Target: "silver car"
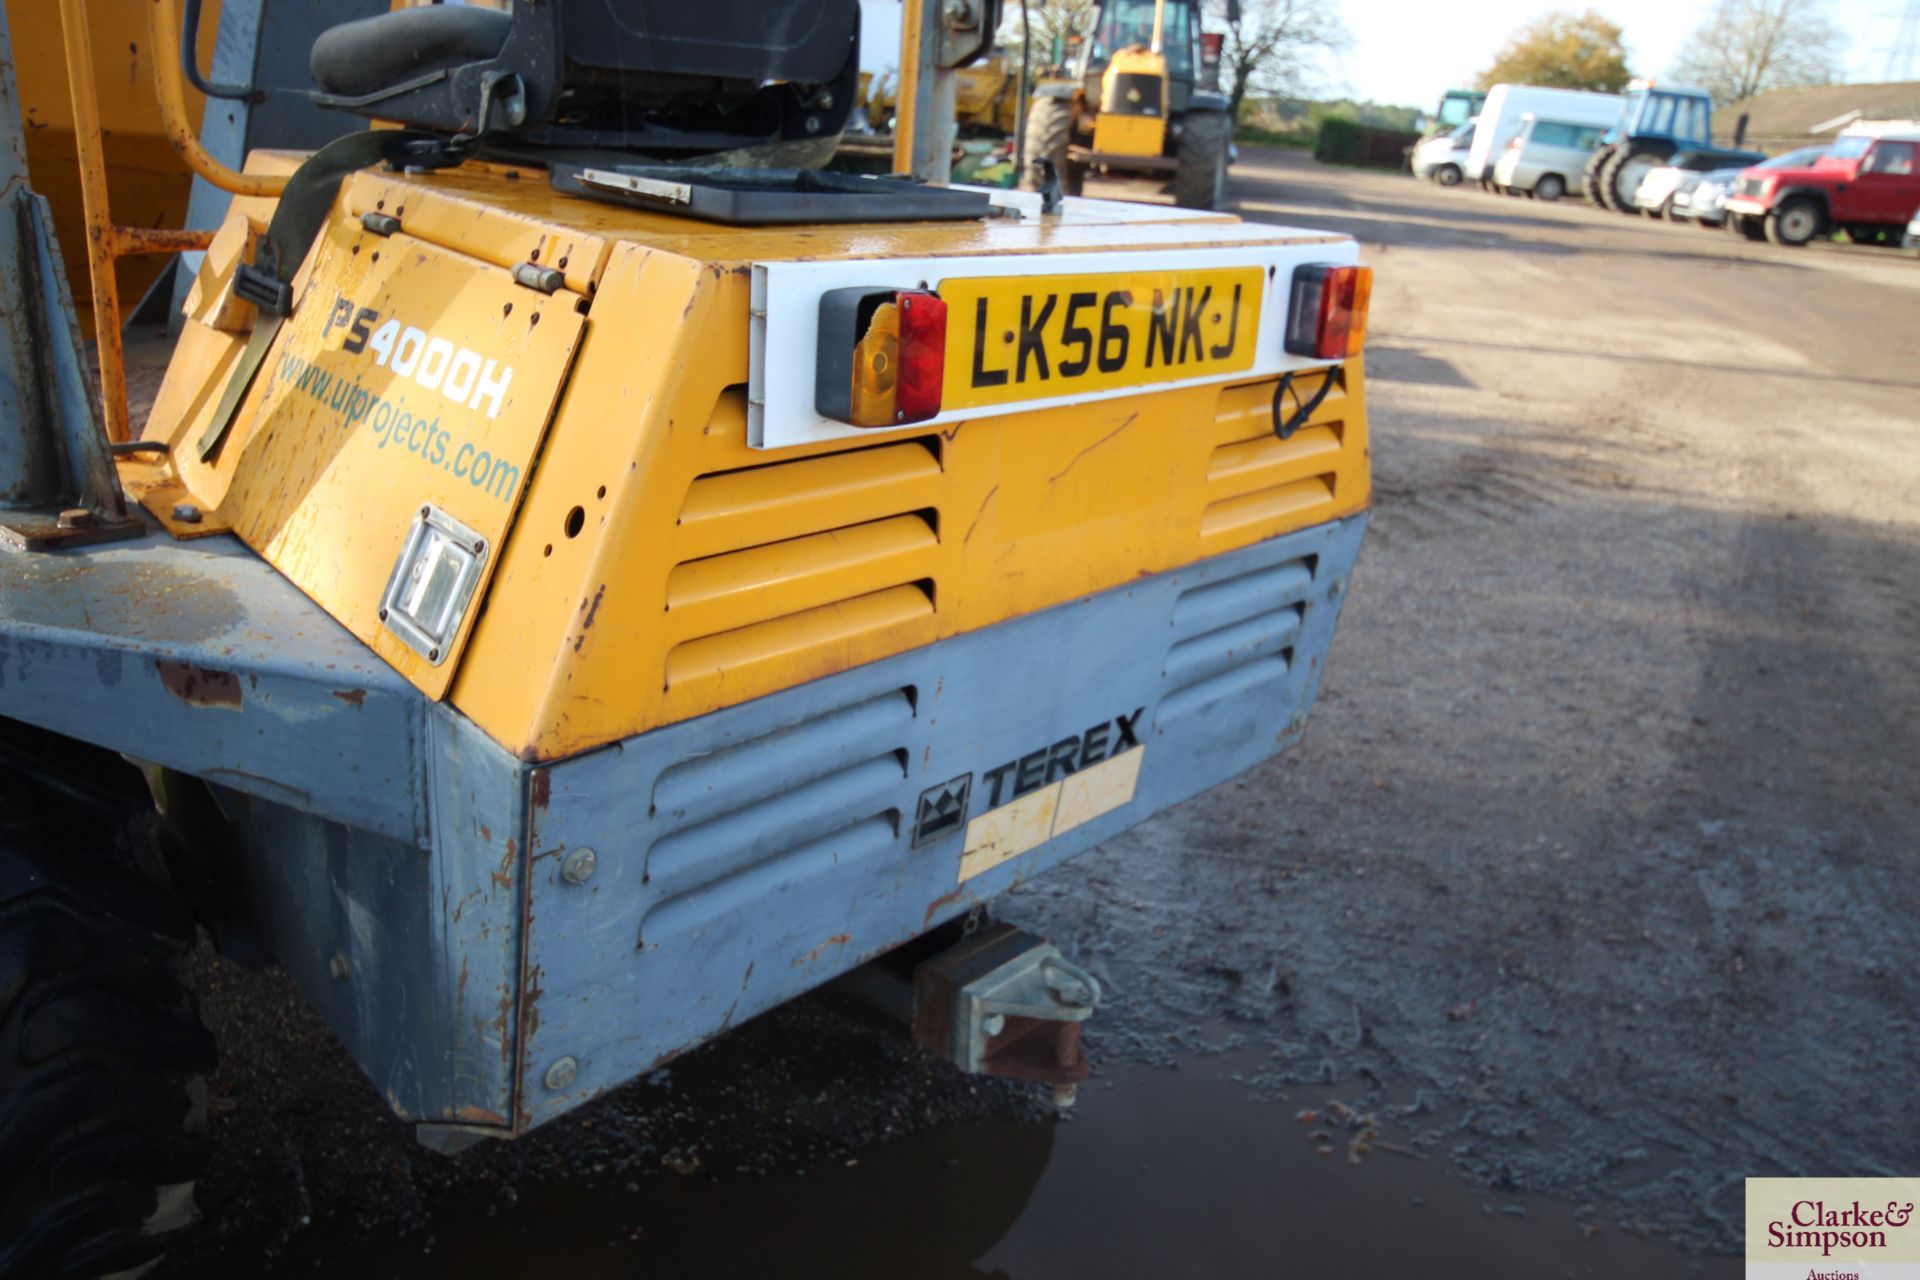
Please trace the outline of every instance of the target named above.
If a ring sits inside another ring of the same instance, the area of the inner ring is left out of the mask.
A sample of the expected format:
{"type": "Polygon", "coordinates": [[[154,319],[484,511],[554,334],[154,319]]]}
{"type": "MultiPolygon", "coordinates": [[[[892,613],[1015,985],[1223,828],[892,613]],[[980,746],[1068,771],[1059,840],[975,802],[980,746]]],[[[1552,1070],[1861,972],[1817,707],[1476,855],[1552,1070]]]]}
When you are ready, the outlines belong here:
{"type": "Polygon", "coordinates": [[[1697,149],[1679,152],[1666,164],[1650,170],[1635,191],[1634,202],[1639,211],[1657,218],[1672,216],[1683,191],[1690,192],[1706,174],[1732,167],[1739,169],[1764,161],[1767,157],[1762,152],[1697,149]]]}
{"type": "Polygon", "coordinates": [[[1557,200],[1576,184],[1585,163],[1607,128],[1539,118],[1529,113],[1509,141],[1494,168],[1492,180],[1496,188],[1511,193],[1529,193],[1543,200],[1557,200]]]}

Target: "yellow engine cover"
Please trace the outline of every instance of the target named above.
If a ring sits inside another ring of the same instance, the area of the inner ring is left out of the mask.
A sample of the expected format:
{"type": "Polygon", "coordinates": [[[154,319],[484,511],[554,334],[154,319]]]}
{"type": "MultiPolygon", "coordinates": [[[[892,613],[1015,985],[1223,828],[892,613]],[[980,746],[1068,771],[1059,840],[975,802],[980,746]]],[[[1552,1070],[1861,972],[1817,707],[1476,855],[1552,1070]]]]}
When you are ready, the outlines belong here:
{"type": "Polygon", "coordinates": [[[1166,56],[1138,45],[1116,50],[1103,74],[1100,108],[1094,123],[1093,151],[1103,156],[1160,157],[1165,151],[1170,85],[1166,56]]]}
{"type": "MultiPolygon", "coordinates": [[[[184,492],[208,507],[207,528],[230,527],[421,688],[450,701],[501,743],[530,760],[558,758],[1365,508],[1370,492],[1361,362],[1354,358],[1311,422],[1283,441],[1271,429],[1275,378],[1221,371],[1219,382],[1107,393],[1107,398],[765,450],[748,444],[751,286],[757,262],[845,262],[1025,256],[1037,271],[1062,271],[1075,254],[1123,252],[1143,272],[1186,243],[1231,250],[1256,238],[1234,221],[1092,202],[1058,217],[883,226],[736,228],[557,195],[540,174],[471,165],[429,176],[366,172],[350,180],[296,285],[298,302],[212,465],[191,456],[246,332],[223,301],[217,253],[190,300],[188,328],[146,434],[175,442],[172,488],[136,488],[157,514],[184,492]],[[375,611],[412,517],[424,503],[442,509],[487,539],[487,576],[461,636],[434,662],[396,642],[375,611]],[[515,264],[547,264],[565,277],[552,295],[513,283],[515,264]],[[403,229],[384,237],[362,226],[363,212],[397,216],[403,229]]],[[[260,224],[262,204],[239,205],[229,245],[260,224]]],[[[1302,231],[1282,240],[1306,251],[1341,238],[1302,231]]]]}

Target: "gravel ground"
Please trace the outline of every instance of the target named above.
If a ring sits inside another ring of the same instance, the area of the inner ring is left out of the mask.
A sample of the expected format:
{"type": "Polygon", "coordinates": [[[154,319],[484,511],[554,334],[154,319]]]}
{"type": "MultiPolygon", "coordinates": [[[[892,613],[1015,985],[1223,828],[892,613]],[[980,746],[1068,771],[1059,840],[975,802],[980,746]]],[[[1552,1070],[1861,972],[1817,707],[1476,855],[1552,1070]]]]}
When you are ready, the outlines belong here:
{"type": "MultiPolygon", "coordinates": [[[[941,1226],[944,1256],[973,1260],[1016,1222],[1033,1258],[1085,1242],[1084,1219],[1041,1220],[1048,1167],[1073,1167],[1104,1207],[1221,1196],[1253,1166],[1205,1154],[1237,1148],[1248,1125],[1220,1103],[1221,1080],[1273,1117],[1339,1092],[1469,1203],[1460,1251],[1545,1203],[1565,1225],[1533,1255],[1574,1260],[1575,1225],[1668,1237],[1695,1251],[1737,1247],[1743,1176],[1774,1173],[1911,1173],[1920,1121],[1916,954],[1919,566],[1920,261],[1846,246],[1790,251],[1698,230],[1322,167],[1289,153],[1247,151],[1232,188],[1245,216],[1352,232],[1378,271],[1367,367],[1378,505],[1310,732],[1300,749],[1118,839],[1002,904],[1104,974],[1110,997],[1089,1038],[1116,1089],[1090,1091],[1094,1120],[1061,1127],[1024,1090],[964,1078],[912,1055],[878,1023],[822,997],[796,1003],[523,1141],[450,1161],[419,1150],[280,977],[205,958],[209,1014],[226,1050],[212,1105],[221,1154],[200,1195],[213,1227],[165,1276],[333,1268],[344,1240],[404,1240],[374,1272],[431,1275],[502,1215],[535,1235],[521,1199],[628,1194],[702,1226],[703,1258],[759,1256],[729,1228],[763,1178],[826,1223],[849,1197],[906,1196],[907,1215],[926,1214],[970,1134],[1021,1167],[1018,1193],[941,1226]],[[1165,1160],[1137,1186],[1072,1156],[1135,1121],[1165,1160]],[[889,1172],[857,1187],[825,1177],[864,1160],[889,1172]]],[[[1398,1215],[1427,1200],[1385,1174],[1353,1185],[1380,1245],[1356,1237],[1334,1258],[1379,1263],[1398,1215]]],[[[874,1214],[836,1258],[850,1275],[932,1257],[891,1239],[874,1214]]],[[[1230,1275],[1275,1224],[1252,1211],[1198,1222],[1247,1246],[1211,1271],[1230,1275]]],[[[1590,1257],[1582,1274],[1653,1274],[1648,1262],[1590,1257]]],[[[1060,1274],[1044,1262],[952,1274],[1060,1274]]],[[[1710,1264],[1660,1244],[1679,1275],[1710,1264]]],[[[1142,1252],[1109,1273],[1163,1274],[1142,1252]]]]}
{"type": "Polygon", "coordinates": [[[1377,268],[1368,364],[1378,507],[1310,732],[1299,750],[1145,826],[1026,893],[1014,913],[1108,964],[1126,1004],[1117,1040],[1161,1045],[1150,1010],[1225,1010],[1257,1025],[1282,1081],[1362,1074],[1447,1102],[1450,1157],[1476,1184],[1608,1199],[1621,1215],[1703,1248],[1737,1247],[1748,1174],[1911,1174],[1920,1127],[1917,819],[1920,815],[1920,503],[1920,261],[1837,245],[1792,252],[1700,229],[1321,167],[1294,156],[1255,152],[1235,173],[1243,213],[1352,232],[1377,268]]]}

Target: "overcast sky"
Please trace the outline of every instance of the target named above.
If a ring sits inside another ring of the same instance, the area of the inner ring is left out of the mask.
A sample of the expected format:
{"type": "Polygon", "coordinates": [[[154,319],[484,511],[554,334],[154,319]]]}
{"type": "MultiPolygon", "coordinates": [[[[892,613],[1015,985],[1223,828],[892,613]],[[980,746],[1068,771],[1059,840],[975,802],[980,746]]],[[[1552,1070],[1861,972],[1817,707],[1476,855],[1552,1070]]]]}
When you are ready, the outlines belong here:
{"type": "MultiPolygon", "coordinates": [[[[1557,8],[1585,9],[1590,0],[1475,0],[1470,4],[1437,4],[1430,0],[1342,0],[1341,5],[1353,42],[1349,51],[1327,61],[1325,89],[1334,94],[1349,92],[1359,99],[1430,108],[1444,89],[1469,84],[1514,29],[1557,8]]],[[[1686,36],[1711,12],[1713,0],[1591,0],[1591,7],[1623,27],[1631,70],[1637,75],[1664,74],[1686,36]]],[[[1851,36],[1845,58],[1848,80],[1882,80],[1888,49],[1896,34],[1905,0],[1831,0],[1828,13],[1851,36]]],[[[1920,66],[1901,78],[1920,78],[1920,66]]]]}

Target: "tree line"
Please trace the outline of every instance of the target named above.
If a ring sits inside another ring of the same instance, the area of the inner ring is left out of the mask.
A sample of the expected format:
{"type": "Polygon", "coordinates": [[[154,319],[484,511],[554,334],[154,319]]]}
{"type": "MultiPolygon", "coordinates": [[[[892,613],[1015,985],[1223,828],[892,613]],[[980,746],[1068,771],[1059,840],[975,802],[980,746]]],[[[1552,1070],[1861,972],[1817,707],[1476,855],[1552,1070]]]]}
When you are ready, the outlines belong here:
{"type": "MultiPolygon", "coordinates": [[[[1845,38],[1827,14],[1828,0],[1717,0],[1711,12],[1689,36],[1669,73],[1707,89],[1722,105],[1774,89],[1836,82],[1845,38]]],[[[1328,56],[1347,51],[1352,43],[1337,0],[1241,0],[1231,15],[1228,0],[1202,0],[1205,29],[1222,34],[1221,87],[1237,120],[1247,98],[1306,98],[1326,89],[1328,56]]],[[[1622,27],[1594,10],[1553,12],[1515,31],[1477,78],[1481,87],[1504,82],[1612,92],[1623,90],[1631,77],[1622,27]]],[[[1036,57],[1042,60],[1089,27],[1098,0],[1031,0],[1022,8],[1009,4],[1007,42],[1015,49],[1030,25],[1036,57]]]]}
{"type": "MultiPolygon", "coordinates": [[[[1773,89],[1832,83],[1840,78],[1841,31],[1826,17],[1825,0],[1718,0],[1708,17],[1690,35],[1670,71],[1673,76],[1707,89],[1717,104],[1736,102],[1773,89]]],[[[1517,30],[1478,78],[1479,88],[1507,82],[1615,93],[1625,88],[1630,77],[1622,28],[1592,9],[1582,12],[1558,11],[1517,30]]]]}

